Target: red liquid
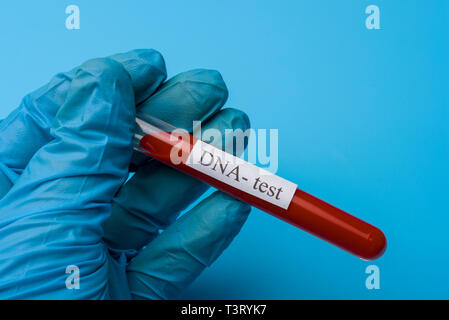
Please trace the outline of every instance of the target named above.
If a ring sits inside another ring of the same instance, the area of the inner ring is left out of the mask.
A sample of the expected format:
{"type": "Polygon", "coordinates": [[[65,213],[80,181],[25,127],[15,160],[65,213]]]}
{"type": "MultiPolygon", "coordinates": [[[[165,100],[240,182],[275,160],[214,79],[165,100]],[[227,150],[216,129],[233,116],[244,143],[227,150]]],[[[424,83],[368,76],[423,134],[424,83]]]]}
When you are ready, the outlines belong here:
{"type": "Polygon", "coordinates": [[[381,230],[301,190],[297,189],[287,210],[249,194],[189,167],[185,163],[197,139],[190,135],[181,140],[174,140],[170,133],[160,132],[158,133],[144,136],[140,142],[140,146],[147,151],[149,156],[192,176],[234,197],[318,237],[340,248],[365,260],[373,260],[379,258],[386,249],[386,239],[381,230]],[[173,149],[183,154],[182,161],[179,165],[173,164],[169,156],[173,149]]]}

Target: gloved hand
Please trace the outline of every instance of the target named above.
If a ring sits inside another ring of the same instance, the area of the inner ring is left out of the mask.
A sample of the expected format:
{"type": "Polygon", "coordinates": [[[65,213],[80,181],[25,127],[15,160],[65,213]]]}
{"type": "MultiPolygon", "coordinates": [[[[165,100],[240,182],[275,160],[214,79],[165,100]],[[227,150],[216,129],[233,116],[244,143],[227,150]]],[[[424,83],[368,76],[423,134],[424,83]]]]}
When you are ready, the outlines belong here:
{"type": "Polygon", "coordinates": [[[195,70],[181,74],[164,83],[166,76],[165,64],[160,54],[153,50],[137,50],[132,52],[89,61],[69,72],[57,75],[48,84],[25,97],[20,107],[0,123],[0,298],[29,299],[123,299],[129,298],[166,299],[175,297],[221,254],[240,230],[250,211],[250,207],[220,192],[216,192],[178,219],[179,214],[207,190],[206,184],[155,161],[144,161],[136,155],[134,161],[140,163],[134,176],[126,183],[133,151],[131,145],[137,108],[179,127],[191,128],[193,119],[205,121],[202,128],[233,129],[246,130],[249,126],[248,118],[243,112],[233,109],[220,110],[227,98],[227,88],[218,72],[207,70],[195,70]],[[79,272],[79,290],[76,285],[76,268],[79,272]]]}

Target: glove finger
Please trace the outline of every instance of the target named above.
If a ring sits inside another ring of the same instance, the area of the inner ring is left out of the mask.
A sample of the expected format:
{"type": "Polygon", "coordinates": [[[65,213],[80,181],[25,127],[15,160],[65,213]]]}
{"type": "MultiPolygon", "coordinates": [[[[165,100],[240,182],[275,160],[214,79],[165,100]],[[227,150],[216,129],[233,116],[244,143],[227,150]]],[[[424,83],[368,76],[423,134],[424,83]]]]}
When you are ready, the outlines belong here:
{"type": "MultiPolygon", "coordinates": [[[[186,209],[189,205],[198,199],[208,188],[206,184],[194,178],[156,161],[151,162],[140,168],[127,184],[123,186],[120,192],[113,202],[113,208],[111,216],[105,223],[105,241],[113,249],[130,249],[137,250],[151,241],[158,233],[160,229],[164,229],[174,221],[182,210],[186,209]]],[[[210,143],[218,148],[229,149],[232,140],[229,136],[233,133],[228,130],[226,138],[225,129],[241,130],[234,133],[241,135],[250,127],[248,116],[239,110],[229,108],[222,110],[205,123],[203,127],[204,131],[213,128],[222,136],[222,140],[215,140],[210,143]]]]}
{"type": "MultiPolygon", "coordinates": [[[[69,72],[56,75],[49,83],[25,97],[19,107],[0,123],[0,199],[5,195],[37,150],[50,141],[52,137],[50,131],[53,120],[60,107],[65,102],[76,68],[69,72]]],[[[109,57],[121,63],[130,75],[135,93],[136,102],[141,102],[148,98],[166,78],[165,64],[161,54],[154,50],[147,50],[141,49],[109,57]]]]}
{"type": "MultiPolygon", "coordinates": [[[[177,75],[169,80],[160,87],[154,95],[138,107],[138,114],[141,112],[151,115],[175,126],[192,132],[192,122],[196,120],[200,121],[204,121],[220,110],[225,103],[228,97],[228,91],[226,86],[220,73],[214,70],[198,69],[194,69],[177,75]]],[[[139,153],[135,152],[133,156],[132,164],[136,167],[143,165],[149,158],[139,153]]]]}
{"type": "Polygon", "coordinates": [[[31,296],[61,291],[61,298],[68,296],[64,285],[66,267],[73,264],[80,268],[84,290],[78,290],[79,298],[102,295],[105,291],[107,271],[105,267],[107,254],[101,241],[103,234],[102,225],[110,213],[110,201],[126,178],[132,150],[131,144],[135,122],[135,105],[134,94],[130,77],[121,64],[111,59],[96,59],[87,62],[77,70],[65,102],[56,115],[51,132],[53,139],[35,154],[16,183],[0,202],[1,213],[0,218],[0,268],[2,275],[0,282],[0,292],[8,297],[25,292],[31,296]]]}
{"type": "Polygon", "coordinates": [[[220,192],[216,192],[180,218],[146,247],[129,263],[127,276],[131,293],[134,299],[169,299],[176,298],[191,282],[195,280],[204,269],[215,261],[228,246],[240,230],[246,220],[252,207],[220,192]]]}
{"type": "Polygon", "coordinates": [[[167,75],[165,63],[163,57],[158,51],[151,49],[138,49],[129,52],[116,54],[109,57],[109,58],[121,63],[125,69],[130,75],[135,96],[135,101],[138,106],[150,97],[165,80],[167,75]]]}

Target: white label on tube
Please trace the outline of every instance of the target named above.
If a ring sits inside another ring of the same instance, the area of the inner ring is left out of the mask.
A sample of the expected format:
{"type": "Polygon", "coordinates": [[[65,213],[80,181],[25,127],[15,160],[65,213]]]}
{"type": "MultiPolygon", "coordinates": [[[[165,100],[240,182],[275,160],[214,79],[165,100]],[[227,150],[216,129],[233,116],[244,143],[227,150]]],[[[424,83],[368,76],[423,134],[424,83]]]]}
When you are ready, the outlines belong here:
{"type": "Polygon", "coordinates": [[[297,189],[297,185],[286,180],[268,171],[258,167],[202,141],[198,140],[194,146],[187,160],[187,165],[192,168],[216,179],[229,185],[284,209],[288,209],[293,196],[297,189]]]}

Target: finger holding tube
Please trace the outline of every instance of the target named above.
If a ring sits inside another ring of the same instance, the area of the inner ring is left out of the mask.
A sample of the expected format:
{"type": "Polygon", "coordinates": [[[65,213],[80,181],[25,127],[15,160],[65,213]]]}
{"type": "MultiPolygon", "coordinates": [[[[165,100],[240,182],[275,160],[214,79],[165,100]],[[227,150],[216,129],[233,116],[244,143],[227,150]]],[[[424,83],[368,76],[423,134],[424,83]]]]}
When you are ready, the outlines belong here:
{"type": "MultiPolygon", "coordinates": [[[[194,178],[157,161],[152,161],[138,169],[136,173],[121,190],[114,200],[112,215],[105,223],[105,241],[111,248],[124,250],[131,249],[137,250],[146,245],[159,234],[159,230],[167,228],[178,216],[184,210],[201,196],[208,189],[208,185],[194,178]]],[[[250,124],[247,115],[238,109],[227,108],[218,112],[203,124],[204,132],[212,130],[225,137],[225,130],[230,128],[243,131],[247,130],[250,124]]],[[[221,140],[211,142],[218,148],[227,147],[221,140]]],[[[138,125],[136,137],[141,133],[138,125]]]]}

